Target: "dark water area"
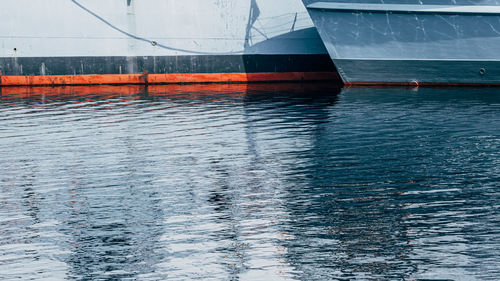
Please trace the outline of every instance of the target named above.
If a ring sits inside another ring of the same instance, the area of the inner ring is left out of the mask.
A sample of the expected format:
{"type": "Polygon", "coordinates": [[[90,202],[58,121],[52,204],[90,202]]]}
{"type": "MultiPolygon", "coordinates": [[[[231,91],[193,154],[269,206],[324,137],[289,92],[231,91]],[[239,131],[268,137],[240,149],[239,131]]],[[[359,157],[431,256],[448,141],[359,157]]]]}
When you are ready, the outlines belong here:
{"type": "Polygon", "coordinates": [[[2,88],[0,100],[0,279],[47,280],[460,280],[500,280],[500,89],[362,88],[339,89],[323,84],[256,84],[252,85],[216,85],[37,88],[2,88]]]}

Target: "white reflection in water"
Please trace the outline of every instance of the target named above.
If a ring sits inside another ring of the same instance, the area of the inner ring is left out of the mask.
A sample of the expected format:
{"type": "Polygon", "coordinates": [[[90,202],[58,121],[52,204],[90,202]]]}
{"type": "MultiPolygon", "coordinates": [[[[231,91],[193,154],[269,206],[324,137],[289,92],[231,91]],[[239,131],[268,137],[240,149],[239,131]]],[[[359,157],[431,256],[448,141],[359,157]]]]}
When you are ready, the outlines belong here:
{"type": "Polygon", "coordinates": [[[0,102],[0,279],[25,279],[184,280],[188,279],[223,280],[429,279],[494,280],[499,276],[500,227],[498,221],[500,135],[498,130],[500,103],[498,89],[345,89],[340,92],[327,84],[268,84],[264,85],[221,85],[128,87],[3,88],[0,102]]]}

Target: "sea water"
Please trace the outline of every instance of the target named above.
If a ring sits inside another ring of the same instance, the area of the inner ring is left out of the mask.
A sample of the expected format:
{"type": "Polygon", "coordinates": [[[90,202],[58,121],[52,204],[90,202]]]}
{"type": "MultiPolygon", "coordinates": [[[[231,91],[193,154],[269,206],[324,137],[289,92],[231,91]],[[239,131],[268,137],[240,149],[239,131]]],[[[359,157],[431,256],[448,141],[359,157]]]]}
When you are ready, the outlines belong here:
{"type": "Polygon", "coordinates": [[[47,280],[473,280],[500,280],[500,89],[444,88],[355,88],[339,89],[326,84],[251,84],[247,85],[214,85],[34,88],[2,88],[0,100],[0,279],[47,280]]]}

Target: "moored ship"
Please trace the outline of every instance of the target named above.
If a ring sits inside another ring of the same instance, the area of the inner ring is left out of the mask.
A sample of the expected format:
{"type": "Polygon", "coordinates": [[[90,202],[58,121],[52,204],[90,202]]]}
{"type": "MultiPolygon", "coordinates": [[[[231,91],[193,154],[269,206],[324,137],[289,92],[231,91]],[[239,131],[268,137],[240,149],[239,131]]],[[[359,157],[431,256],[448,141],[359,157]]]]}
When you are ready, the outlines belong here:
{"type": "Polygon", "coordinates": [[[319,32],[340,75],[346,84],[362,84],[457,85],[469,84],[474,85],[500,85],[500,2],[493,0],[483,0],[479,1],[459,0],[442,1],[436,0],[326,0],[320,1],[304,0],[307,9],[319,32]]]}
{"type": "Polygon", "coordinates": [[[321,80],[338,78],[328,54],[301,1],[297,0],[216,0],[212,1],[200,0],[108,0],[4,0],[0,5],[0,85],[52,85],[75,84],[171,83],[227,82],[321,80]]]}

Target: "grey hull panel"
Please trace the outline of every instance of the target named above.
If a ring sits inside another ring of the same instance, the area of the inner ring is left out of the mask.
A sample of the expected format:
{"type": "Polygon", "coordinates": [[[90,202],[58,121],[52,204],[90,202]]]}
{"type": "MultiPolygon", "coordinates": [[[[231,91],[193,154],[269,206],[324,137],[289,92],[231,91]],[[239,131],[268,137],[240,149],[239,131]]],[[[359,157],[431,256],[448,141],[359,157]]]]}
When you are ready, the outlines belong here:
{"type": "Polygon", "coordinates": [[[375,84],[477,84],[490,84],[500,85],[500,61],[472,61],[450,60],[372,60],[350,59],[333,59],[336,66],[345,83],[350,84],[362,83],[375,84]]]}
{"type": "Polygon", "coordinates": [[[392,0],[390,4],[380,4],[374,3],[366,4],[345,0],[340,2],[326,0],[306,6],[323,41],[341,76],[346,83],[408,83],[483,84],[500,84],[500,57],[500,5],[489,1],[476,5],[435,5],[439,2],[420,5],[406,5],[408,1],[392,0]]]}

